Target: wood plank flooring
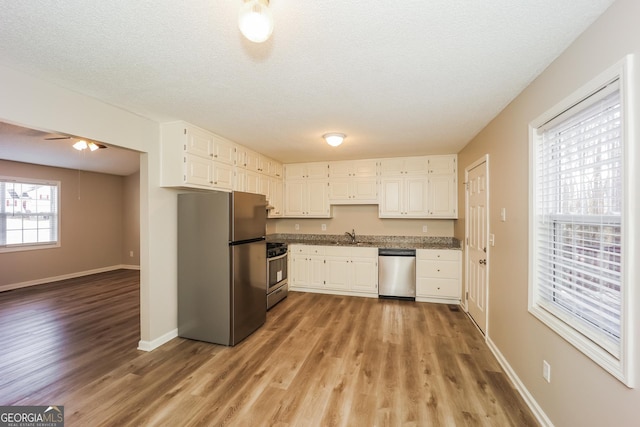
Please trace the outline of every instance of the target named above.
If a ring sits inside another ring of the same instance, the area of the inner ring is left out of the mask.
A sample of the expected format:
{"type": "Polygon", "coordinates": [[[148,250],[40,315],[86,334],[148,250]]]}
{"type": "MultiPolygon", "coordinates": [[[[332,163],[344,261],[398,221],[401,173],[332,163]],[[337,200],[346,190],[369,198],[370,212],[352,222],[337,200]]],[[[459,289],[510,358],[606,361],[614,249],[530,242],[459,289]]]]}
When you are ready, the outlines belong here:
{"type": "Polygon", "coordinates": [[[64,405],[67,426],[413,426],[533,426],[538,425],[465,314],[444,305],[291,292],[288,298],[268,312],[266,325],[234,348],[177,338],[150,353],[135,350],[139,339],[139,272],[122,270],[30,288],[0,293],[0,405],[64,405]]]}

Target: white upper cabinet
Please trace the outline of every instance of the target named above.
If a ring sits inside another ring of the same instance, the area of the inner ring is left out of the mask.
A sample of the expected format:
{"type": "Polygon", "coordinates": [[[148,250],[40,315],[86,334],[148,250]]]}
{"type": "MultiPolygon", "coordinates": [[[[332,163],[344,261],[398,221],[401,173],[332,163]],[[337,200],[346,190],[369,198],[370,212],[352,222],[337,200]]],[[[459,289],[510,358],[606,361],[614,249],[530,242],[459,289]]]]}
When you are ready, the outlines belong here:
{"type": "Polygon", "coordinates": [[[238,151],[238,166],[255,172],[259,172],[260,155],[253,151],[244,147],[240,147],[238,151]]]}
{"type": "Polygon", "coordinates": [[[317,163],[306,163],[288,164],[284,165],[285,175],[285,179],[328,179],[329,171],[329,164],[324,162],[317,163]]]}
{"type": "Polygon", "coordinates": [[[272,161],[270,169],[272,176],[273,176],[277,178],[283,179],[284,177],[283,165],[281,163],[274,161],[272,161]]]}
{"type": "Polygon", "coordinates": [[[236,164],[236,145],[233,143],[227,140],[217,136],[214,136],[213,141],[213,160],[232,166],[236,164]]]}
{"type": "Polygon", "coordinates": [[[380,173],[382,176],[415,175],[427,175],[428,171],[428,156],[422,156],[420,157],[387,158],[380,160],[380,173]]]}
{"type": "Polygon", "coordinates": [[[438,155],[417,157],[381,159],[380,164],[380,176],[379,217],[384,218],[457,218],[457,155],[438,155]]]}
{"type": "Polygon", "coordinates": [[[457,155],[439,155],[437,156],[428,156],[428,171],[430,175],[455,174],[457,171],[457,155]]]}
{"type": "Polygon", "coordinates": [[[379,218],[425,218],[429,217],[427,205],[427,192],[428,182],[426,177],[412,176],[398,176],[394,177],[382,177],[380,186],[381,196],[379,207],[379,218]]]}
{"type": "Polygon", "coordinates": [[[440,156],[429,156],[428,166],[429,170],[428,180],[429,180],[428,192],[429,202],[428,204],[429,216],[435,218],[457,218],[457,207],[458,203],[457,190],[457,155],[442,155],[440,156]]]}
{"type": "Polygon", "coordinates": [[[417,157],[389,158],[380,160],[380,179],[379,218],[429,218],[428,205],[428,160],[427,156],[417,157]]]}
{"type": "Polygon", "coordinates": [[[285,165],[226,139],[182,121],[161,124],[161,181],[163,186],[193,188],[230,191],[234,190],[264,194],[274,208],[269,215],[273,217],[312,217],[325,218],[331,216],[330,204],[379,204],[379,217],[384,218],[457,218],[457,155],[443,155],[343,161],[290,164],[285,165]]]}
{"type": "Polygon", "coordinates": [[[268,213],[268,218],[278,218],[283,216],[284,209],[283,208],[283,180],[279,178],[275,177],[269,177],[270,182],[269,189],[268,202],[271,207],[268,213]]]}
{"type": "Polygon", "coordinates": [[[199,186],[210,187],[213,182],[213,164],[209,157],[201,157],[188,153],[184,153],[184,182],[199,186]]]}
{"type": "Polygon", "coordinates": [[[444,175],[429,176],[429,185],[428,189],[429,201],[429,214],[431,217],[452,218],[457,218],[457,194],[456,177],[444,175]]]}
{"type": "Polygon", "coordinates": [[[305,163],[303,164],[290,164],[284,165],[285,176],[284,191],[284,217],[330,217],[330,208],[328,198],[328,163],[305,163]]]}
{"type": "Polygon", "coordinates": [[[329,163],[329,201],[333,204],[375,204],[378,202],[377,191],[377,164],[376,160],[359,160],[355,161],[342,161],[329,163]]]}
{"type": "Polygon", "coordinates": [[[368,177],[375,177],[377,174],[377,160],[356,160],[354,161],[338,161],[329,163],[329,177],[332,178],[359,177],[363,178],[368,177]]]}
{"type": "Polygon", "coordinates": [[[284,217],[330,217],[330,207],[328,201],[328,180],[310,179],[287,179],[284,184],[284,217]]]}
{"type": "MultiPolygon", "coordinates": [[[[161,175],[162,185],[168,187],[180,187],[230,191],[234,190],[252,192],[269,196],[271,192],[270,176],[282,177],[282,164],[217,135],[182,121],[161,124],[161,175]]],[[[283,202],[279,202],[279,211],[283,202]]]]}
{"type": "Polygon", "coordinates": [[[213,135],[200,129],[193,127],[184,127],[183,132],[185,143],[183,148],[185,152],[197,156],[207,158],[212,158],[214,153],[214,140],[213,135]]]}
{"type": "Polygon", "coordinates": [[[229,191],[233,190],[233,164],[235,157],[235,148],[234,144],[201,129],[183,122],[172,122],[161,125],[161,178],[163,186],[178,187],[187,187],[209,189],[216,189],[229,191]]]}
{"type": "Polygon", "coordinates": [[[223,163],[213,161],[213,175],[212,186],[218,189],[229,190],[229,191],[233,190],[234,186],[234,171],[233,166],[223,163]]]}

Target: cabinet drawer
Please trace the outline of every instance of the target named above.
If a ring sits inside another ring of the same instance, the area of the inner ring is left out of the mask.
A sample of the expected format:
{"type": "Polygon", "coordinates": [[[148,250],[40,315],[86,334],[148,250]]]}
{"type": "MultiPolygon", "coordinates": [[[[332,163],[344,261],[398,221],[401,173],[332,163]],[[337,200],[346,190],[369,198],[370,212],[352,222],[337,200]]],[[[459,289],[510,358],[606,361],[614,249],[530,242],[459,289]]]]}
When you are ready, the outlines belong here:
{"type": "Polygon", "coordinates": [[[436,260],[457,261],[461,259],[461,251],[455,250],[440,250],[422,249],[418,249],[416,255],[418,259],[432,260],[436,260]]]}
{"type": "Polygon", "coordinates": [[[342,257],[349,258],[352,254],[352,250],[354,249],[350,247],[340,246],[325,246],[325,253],[327,256],[342,257]]]}
{"type": "Polygon", "coordinates": [[[458,280],[450,279],[442,279],[418,278],[416,284],[416,295],[424,297],[447,298],[460,298],[460,283],[458,280]]]}
{"type": "Polygon", "coordinates": [[[417,259],[416,270],[417,277],[446,278],[455,279],[459,279],[459,271],[460,263],[456,261],[440,261],[417,259]]]}
{"type": "Polygon", "coordinates": [[[309,245],[311,246],[307,246],[307,253],[311,255],[325,255],[325,248],[324,246],[314,245],[309,245]]]}
{"type": "Polygon", "coordinates": [[[288,252],[292,254],[306,254],[307,252],[307,246],[295,244],[296,245],[288,245],[288,252]]]}

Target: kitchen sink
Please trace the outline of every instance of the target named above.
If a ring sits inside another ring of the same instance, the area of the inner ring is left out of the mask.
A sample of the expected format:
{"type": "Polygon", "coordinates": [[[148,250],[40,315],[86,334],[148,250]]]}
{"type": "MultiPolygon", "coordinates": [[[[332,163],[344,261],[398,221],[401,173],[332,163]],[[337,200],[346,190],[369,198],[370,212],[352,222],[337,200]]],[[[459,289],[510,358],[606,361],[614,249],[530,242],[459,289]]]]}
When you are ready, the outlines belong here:
{"type": "Polygon", "coordinates": [[[333,241],[329,242],[330,245],[343,246],[360,246],[364,245],[364,242],[356,242],[354,243],[342,241],[333,241]]]}

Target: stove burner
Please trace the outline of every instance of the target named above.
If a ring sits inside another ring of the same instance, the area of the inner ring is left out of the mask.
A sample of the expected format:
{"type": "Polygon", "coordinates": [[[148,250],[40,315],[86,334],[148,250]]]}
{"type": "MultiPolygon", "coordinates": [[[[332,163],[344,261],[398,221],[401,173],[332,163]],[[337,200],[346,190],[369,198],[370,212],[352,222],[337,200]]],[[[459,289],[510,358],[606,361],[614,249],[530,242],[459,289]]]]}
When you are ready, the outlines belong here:
{"type": "Polygon", "coordinates": [[[285,243],[271,242],[267,242],[267,258],[271,258],[279,256],[287,253],[287,244],[285,243]]]}

